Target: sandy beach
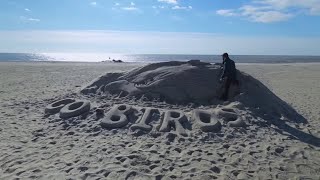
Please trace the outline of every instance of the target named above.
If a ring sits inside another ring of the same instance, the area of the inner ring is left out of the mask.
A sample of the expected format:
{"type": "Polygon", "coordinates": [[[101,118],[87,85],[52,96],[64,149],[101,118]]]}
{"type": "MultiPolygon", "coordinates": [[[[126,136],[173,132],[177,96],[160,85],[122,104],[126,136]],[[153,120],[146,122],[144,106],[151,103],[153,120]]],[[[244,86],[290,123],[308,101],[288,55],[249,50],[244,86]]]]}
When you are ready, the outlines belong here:
{"type": "MultiPolygon", "coordinates": [[[[262,123],[257,120],[251,120],[247,128],[224,128],[220,133],[195,133],[190,137],[181,137],[171,133],[159,133],[137,136],[130,133],[128,129],[119,129],[106,130],[97,125],[98,120],[84,117],[71,121],[64,121],[56,115],[46,116],[44,112],[47,105],[57,100],[69,97],[85,99],[91,101],[91,110],[105,101],[92,96],[79,96],[78,93],[85,84],[106,73],[128,71],[143,65],[139,63],[80,63],[52,62],[0,62],[0,179],[158,179],[307,179],[319,179],[320,169],[320,128],[320,85],[319,81],[320,73],[320,63],[274,64],[237,64],[237,68],[259,80],[276,95],[292,107],[307,120],[307,123],[301,123],[286,121],[278,126],[274,124],[262,123]]],[[[145,101],[141,99],[124,99],[113,97],[112,101],[106,103],[109,109],[116,104],[129,104],[133,106],[152,107],[163,109],[177,109],[188,113],[195,109],[206,109],[206,107],[196,107],[145,101]]],[[[223,105],[231,106],[232,103],[223,105]]],[[[89,113],[88,117],[94,117],[89,113]]]]}

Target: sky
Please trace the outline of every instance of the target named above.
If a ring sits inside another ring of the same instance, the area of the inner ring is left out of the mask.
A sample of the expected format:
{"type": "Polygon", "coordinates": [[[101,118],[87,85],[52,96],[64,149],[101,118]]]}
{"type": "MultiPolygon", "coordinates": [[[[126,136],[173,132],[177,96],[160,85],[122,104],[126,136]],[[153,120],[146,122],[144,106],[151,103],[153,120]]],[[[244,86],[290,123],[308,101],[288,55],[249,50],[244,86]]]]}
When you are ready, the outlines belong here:
{"type": "Polygon", "coordinates": [[[41,53],[60,52],[148,54],[220,54],[225,51],[232,54],[261,55],[320,55],[320,0],[54,0],[0,0],[0,52],[14,52],[41,53]]]}

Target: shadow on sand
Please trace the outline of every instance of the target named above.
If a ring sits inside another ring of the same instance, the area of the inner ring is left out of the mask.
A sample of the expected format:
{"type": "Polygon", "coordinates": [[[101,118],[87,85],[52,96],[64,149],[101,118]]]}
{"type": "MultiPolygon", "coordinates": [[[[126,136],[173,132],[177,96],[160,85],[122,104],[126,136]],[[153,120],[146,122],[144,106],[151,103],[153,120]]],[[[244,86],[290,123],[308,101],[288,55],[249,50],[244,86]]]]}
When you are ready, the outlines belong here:
{"type": "Polygon", "coordinates": [[[308,120],[296,111],[294,108],[278,97],[262,83],[256,79],[249,75],[242,73],[241,80],[243,87],[241,87],[241,92],[244,92],[244,94],[236,99],[242,103],[245,107],[249,107],[249,109],[252,113],[253,116],[259,117],[265,120],[269,126],[273,125],[277,128],[276,131],[284,135],[289,135],[289,137],[314,146],[320,147],[320,138],[293,127],[287,124],[287,122],[298,125],[299,124],[307,124],[308,120]],[[253,96],[255,98],[249,98],[253,96]]]}

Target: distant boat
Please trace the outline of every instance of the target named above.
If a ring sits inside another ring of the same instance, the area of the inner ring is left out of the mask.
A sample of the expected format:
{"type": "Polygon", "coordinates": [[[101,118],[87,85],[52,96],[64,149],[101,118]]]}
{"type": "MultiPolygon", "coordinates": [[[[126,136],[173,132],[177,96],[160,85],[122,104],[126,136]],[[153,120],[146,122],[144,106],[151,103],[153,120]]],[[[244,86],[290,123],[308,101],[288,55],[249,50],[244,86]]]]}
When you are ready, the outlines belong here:
{"type": "Polygon", "coordinates": [[[121,60],[113,60],[115,59],[111,60],[115,63],[123,63],[123,61],[121,60]]]}
{"type": "Polygon", "coordinates": [[[119,60],[114,60],[116,59],[110,60],[110,58],[109,56],[109,60],[103,60],[100,62],[110,62],[119,63],[123,63],[125,61],[119,60]]]}

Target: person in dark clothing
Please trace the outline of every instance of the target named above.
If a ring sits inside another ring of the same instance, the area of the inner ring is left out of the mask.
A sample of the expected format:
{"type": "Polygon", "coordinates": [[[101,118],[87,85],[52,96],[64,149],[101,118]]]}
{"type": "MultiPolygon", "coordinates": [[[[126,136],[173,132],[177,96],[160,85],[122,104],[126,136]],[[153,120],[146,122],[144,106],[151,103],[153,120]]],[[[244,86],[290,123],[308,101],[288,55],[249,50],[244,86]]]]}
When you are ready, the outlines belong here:
{"type": "Polygon", "coordinates": [[[228,53],[224,53],[222,56],[223,60],[223,72],[221,76],[220,81],[221,83],[225,78],[224,89],[224,90],[221,97],[222,100],[226,101],[228,97],[228,92],[231,84],[234,83],[238,85],[237,77],[237,71],[235,66],[235,62],[229,58],[229,57],[228,53]]]}

